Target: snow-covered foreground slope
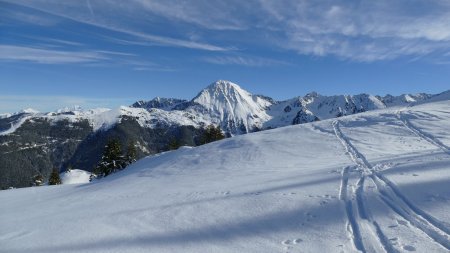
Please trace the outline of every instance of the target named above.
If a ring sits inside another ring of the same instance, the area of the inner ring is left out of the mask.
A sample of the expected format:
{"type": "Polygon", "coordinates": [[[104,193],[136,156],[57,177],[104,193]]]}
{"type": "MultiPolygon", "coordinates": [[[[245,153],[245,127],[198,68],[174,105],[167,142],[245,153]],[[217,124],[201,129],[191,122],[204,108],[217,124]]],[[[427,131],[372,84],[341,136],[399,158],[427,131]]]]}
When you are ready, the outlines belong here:
{"type": "Polygon", "coordinates": [[[142,159],[123,171],[92,184],[51,186],[18,189],[0,192],[0,252],[17,252],[358,252],[448,252],[450,248],[450,169],[450,134],[450,100],[406,108],[393,108],[307,124],[287,127],[235,137],[195,148],[186,148],[142,159]]]}

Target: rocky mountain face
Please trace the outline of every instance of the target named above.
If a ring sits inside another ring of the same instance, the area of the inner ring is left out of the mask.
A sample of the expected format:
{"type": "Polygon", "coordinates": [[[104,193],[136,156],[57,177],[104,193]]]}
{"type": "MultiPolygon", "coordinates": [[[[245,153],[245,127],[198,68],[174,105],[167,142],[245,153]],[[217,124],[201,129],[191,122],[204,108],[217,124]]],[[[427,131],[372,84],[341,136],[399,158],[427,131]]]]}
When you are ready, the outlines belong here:
{"type": "Polygon", "coordinates": [[[251,94],[232,82],[220,80],[203,89],[193,100],[157,98],[149,101],[139,101],[130,106],[123,106],[113,110],[102,108],[87,110],[79,108],[66,108],[55,112],[41,113],[30,109],[17,113],[0,115],[0,188],[29,186],[33,176],[41,173],[46,179],[54,167],[63,170],[69,166],[73,168],[91,171],[100,158],[106,143],[111,139],[119,139],[125,148],[130,141],[136,145],[139,157],[167,150],[170,142],[176,140],[183,145],[197,145],[204,128],[210,124],[219,125],[228,136],[236,135],[294,124],[299,124],[348,115],[393,106],[404,106],[433,98],[430,94],[424,94],[393,96],[389,95],[382,97],[365,94],[355,95],[324,96],[313,93],[283,101],[277,101],[265,96],[251,94]]]}
{"type": "Polygon", "coordinates": [[[148,101],[138,101],[131,105],[131,107],[138,108],[143,108],[148,109],[155,108],[169,111],[172,110],[178,106],[179,106],[188,102],[187,100],[171,98],[163,98],[157,97],[152,100],[148,101]]]}

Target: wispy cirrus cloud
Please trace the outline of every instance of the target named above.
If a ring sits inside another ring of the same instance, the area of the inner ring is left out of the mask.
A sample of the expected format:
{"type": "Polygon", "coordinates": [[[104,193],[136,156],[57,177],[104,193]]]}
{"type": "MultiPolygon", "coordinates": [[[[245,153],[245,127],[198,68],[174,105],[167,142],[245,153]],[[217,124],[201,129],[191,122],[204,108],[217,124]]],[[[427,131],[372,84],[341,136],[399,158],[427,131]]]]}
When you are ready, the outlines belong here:
{"type": "Polygon", "coordinates": [[[280,47],[294,50],[301,54],[324,56],[332,55],[340,58],[366,62],[395,59],[401,57],[426,55],[450,48],[450,4],[446,1],[430,1],[420,0],[415,2],[413,8],[408,1],[322,1],[318,2],[304,1],[286,1],[280,2],[264,0],[258,0],[268,17],[267,21],[270,26],[279,27],[284,37],[280,40],[276,39],[272,40],[280,47]]]}
{"type": "Polygon", "coordinates": [[[108,59],[107,55],[97,52],[68,51],[43,49],[23,46],[7,45],[0,45],[0,60],[5,61],[24,61],[45,64],[57,64],[80,63],[88,63],[102,61],[108,59]]]}
{"type": "Polygon", "coordinates": [[[144,71],[174,71],[174,69],[145,60],[135,59],[137,58],[135,54],[121,52],[102,50],[76,51],[55,50],[52,48],[40,48],[23,46],[7,45],[0,44],[0,61],[7,62],[27,62],[41,64],[81,64],[87,66],[101,67],[112,66],[120,66],[118,65],[128,66],[135,70],[144,71]]]}
{"type": "Polygon", "coordinates": [[[158,35],[136,29],[136,27],[127,23],[145,24],[145,20],[139,19],[139,13],[142,13],[136,4],[115,4],[108,1],[102,1],[96,2],[98,6],[93,5],[89,1],[87,5],[80,4],[80,1],[66,1],[62,2],[42,0],[35,1],[20,0],[16,1],[10,1],[11,4],[15,4],[57,17],[71,20],[77,22],[116,32],[124,34],[166,46],[180,47],[194,49],[210,51],[228,51],[228,48],[206,43],[179,38],[175,38],[167,36],[158,35]],[[94,8],[101,10],[96,13],[94,18],[94,8]],[[129,22],[119,22],[125,19],[129,22]]]}
{"type": "Polygon", "coordinates": [[[26,23],[41,26],[53,26],[59,23],[61,19],[45,15],[39,15],[32,11],[28,10],[29,11],[23,10],[18,10],[14,8],[9,8],[12,7],[8,4],[0,2],[0,11],[2,18],[0,21],[0,25],[11,25],[9,21],[16,23],[26,23]]]}
{"type": "Polygon", "coordinates": [[[29,38],[44,42],[57,44],[64,46],[70,46],[79,47],[84,45],[85,44],[76,41],[72,41],[63,39],[50,38],[46,37],[28,36],[29,38]]]}
{"type": "Polygon", "coordinates": [[[210,57],[206,57],[202,58],[203,61],[214,64],[223,65],[238,65],[250,67],[257,67],[278,66],[286,66],[290,65],[288,62],[277,60],[266,58],[259,57],[241,56],[212,56],[210,57]]]}
{"type": "MultiPolygon", "coordinates": [[[[203,1],[192,2],[180,0],[160,1],[134,0],[135,2],[145,10],[151,13],[165,18],[169,20],[183,22],[191,24],[208,29],[215,30],[244,30],[248,28],[246,18],[239,15],[233,17],[233,13],[238,10],[230,7],[236,3],[232,1],[215,1],[208,3],[208,1],[203,1]]],[[[245,5],[245,1],[241,1],[239,8],[245,5]]]]}
{"type": "MultiPolygon", "coordinates": [[[[258,0],[240,1],[236,0],[222,1],[218,0],[198,1],[168,0],[164,1],[132,0],[126,2],[110,0],[93,1],[15,0],[6,0],[6,2],[34,10],[51,16],[74,21],[121,34],[122,36],[109,35],[112,43],[133,46],[151,46],[159,45],[209,51],[230,52],[228,62],[242,65],[244,61],[235,56],[235,48],[264,48],[270,51],[288,50],[296,52],[301,55],[307,55],[323,57],[328,56],[350,61],[369,62],[398,59],[404,57],[416,58],[433,54],[443,54],[450,49],[450,2],[443,0],[416,0],[413,5],[408,0],[391,1],[387,0],[371,1],[324,0],[318,1],[296,0],[275,1],[269,0],[258,0]]],[[[248,64],[258,66],[258,63],[248,64]]]]}

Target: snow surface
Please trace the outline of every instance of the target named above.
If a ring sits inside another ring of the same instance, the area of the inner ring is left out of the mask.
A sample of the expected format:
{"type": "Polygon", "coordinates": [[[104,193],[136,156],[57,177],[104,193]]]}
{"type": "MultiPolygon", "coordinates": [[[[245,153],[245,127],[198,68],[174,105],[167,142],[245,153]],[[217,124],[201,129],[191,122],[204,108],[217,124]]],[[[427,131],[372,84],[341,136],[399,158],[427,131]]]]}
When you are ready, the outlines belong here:
{"type": "Polygon", "coordinates": [[[91,173],[83,170],[76,169],[72,169],[72,170],[61,173],[60,176],[61,180],[63,184],[80,184],[89,183],[89,181],[91,173]]]}
{"type": "Polygon", "coordinates": [[[122,171],[91,184],[47,186],[0,191],[0,252],[25,252],[359,252],[448,252],[450,248],[450,154],[448,148],[450,144],[450,100],[404,108],[391,108],[307,124],[285,127],[231,138],[194,148],[184,148],[144,158],[122,171]]]}

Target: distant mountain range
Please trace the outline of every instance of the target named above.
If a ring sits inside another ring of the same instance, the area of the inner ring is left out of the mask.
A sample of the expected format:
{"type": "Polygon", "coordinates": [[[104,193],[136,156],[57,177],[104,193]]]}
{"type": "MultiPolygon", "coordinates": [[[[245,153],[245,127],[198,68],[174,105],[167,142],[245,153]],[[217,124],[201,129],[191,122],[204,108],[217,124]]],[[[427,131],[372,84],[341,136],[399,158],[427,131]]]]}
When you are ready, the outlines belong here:
{"type": "Polygon", "coordinates": [[[197,145],[199,136],[205,127],[211,124],[218,125],[229,136],[237,135],[295,124],[311,122],[394,106],[405,106],[437,99],[450,92],[434,95],[422,93],[396,96],[387,95],[383,97],[365,94],[325,96],[313,92],[301,97],[297,97],[283,101],[278,101],[266,96],[251,94],[232,82],[220,80],[209,85],[191,100],[158,97],[149,101],[139,101],[129,106],[122,106],[114,110],[103,108],[84,110],[78,107],[59,110],[55,112],[41,113],[31,109],[27,109],[16,113],[0,115],[0,188],[28,186],[32,177],[40,173],[46,178],[54,167],[62,170],[69,166],[78,169],[91,171],[101,156],[105,143],[112,138],[117,138],[125,145],[130,141],[134,142],[138,148],[140,157],[166,150],[170,141],[174,139],[185,145],[197,145]]]}

